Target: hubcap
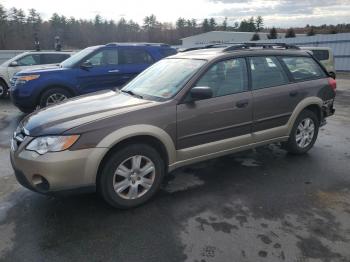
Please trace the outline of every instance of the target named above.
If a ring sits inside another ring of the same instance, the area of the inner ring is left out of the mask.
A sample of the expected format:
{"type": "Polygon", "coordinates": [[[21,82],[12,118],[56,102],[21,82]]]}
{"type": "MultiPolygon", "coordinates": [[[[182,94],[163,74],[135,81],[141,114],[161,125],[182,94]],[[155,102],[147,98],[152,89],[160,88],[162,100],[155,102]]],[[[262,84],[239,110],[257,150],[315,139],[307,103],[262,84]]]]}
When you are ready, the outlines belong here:
{"type": "Polygon", "coordinates": [[[296,141],[297,145],[301,148],[305,148],[309,146],[313,140],[315,129],[314,121],[310,118],[305,118],[307,119],[302,120],[298,126],[298,127],[296,131],[296,141]]]}
{"type": "Polygon", "coordinates": [[[47,106],[58,103],[59,102],[61,102],[67,99],[67,97],[63,94],[59,93],[55,93],[51,95],[47,98],[46,102],[46,106],[47,106]]]}
{"type": "Polygon", "coordinates": [[[149,191],[152,186],[154,182],[155,176],[155,165],[150,159],[145,156],[139,155],[135,155],[123,161],[117,168],[114,174],[113,181],[113,187],[115,191],[118,195],[124,199],[136,199],[142,196],[149,191]]]}

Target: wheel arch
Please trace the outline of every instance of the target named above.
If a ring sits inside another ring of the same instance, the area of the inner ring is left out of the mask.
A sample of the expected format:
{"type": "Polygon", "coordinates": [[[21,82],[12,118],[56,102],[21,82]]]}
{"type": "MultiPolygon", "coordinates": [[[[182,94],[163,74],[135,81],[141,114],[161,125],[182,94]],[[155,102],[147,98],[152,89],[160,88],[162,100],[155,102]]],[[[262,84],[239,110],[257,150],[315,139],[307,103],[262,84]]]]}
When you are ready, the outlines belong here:
{"type": "Polygon", "coordinates": [[[305,110],[309,110],[315,113],[317,116],[320,122],[322,121],[322,108],[323,102],[321,98],[317,97],[308,97],[304,99],[296,106],[287,124],[288,130],[288,136],[292,130],[294,123],[301,112],[305,110]]]}
{"type": "Polygon", "coordinates": [[[66,85],[60,84],[50,84],[41,89],[38,96],[37,95],[37,99],[36,103],[39,104],[42,96],[44,93],[50,89],[56,88],[60,88],[63,89],[68,92],[73,96],[76,96],[76,94],[74,90],[66,85]]]}
{"type": "Polygon", "coordinates": [[[104,154],[99,162],[98,167],[96,171],[96,182],[102,169],[105,162],[112,153],[121,148],[131,144],[140,143],[149,145],[155,148],[159,153],[164,160],[166,169],[168,169],[168,166],[176,161],[176,151],[175,146],[169,134],[163,130],[158,127],[153,126],[149,125],[137,125],[121,128],[105,137],[96,147],[108,148],[104,154]]]}

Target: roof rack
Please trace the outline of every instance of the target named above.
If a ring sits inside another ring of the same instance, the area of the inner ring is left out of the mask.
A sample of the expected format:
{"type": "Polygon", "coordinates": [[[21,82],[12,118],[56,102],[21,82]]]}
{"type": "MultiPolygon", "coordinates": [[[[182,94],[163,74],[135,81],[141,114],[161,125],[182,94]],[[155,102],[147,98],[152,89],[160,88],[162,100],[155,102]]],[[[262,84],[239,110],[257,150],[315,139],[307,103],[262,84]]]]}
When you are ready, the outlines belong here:
{"type": "Polygon", "coordinates": [[[232,44],[232,45],[227,47],[223,50],[224,52],[238,50],[255,48],[270,49],[300,49],[300,48],[294,45],[290,45],[285,43],[244,43],[240,44],[232,44]]]}
{"type": "Polygon", "coordinates": [[[123,43],[117,42],[113,42],[111,43],[107,43],[106,46],[123,46],[127,45],[144,46],[162,46],[166,47],[170,46],[168,44],[160,43],[156,43],[140,42],[121,42],[123,43]]]}

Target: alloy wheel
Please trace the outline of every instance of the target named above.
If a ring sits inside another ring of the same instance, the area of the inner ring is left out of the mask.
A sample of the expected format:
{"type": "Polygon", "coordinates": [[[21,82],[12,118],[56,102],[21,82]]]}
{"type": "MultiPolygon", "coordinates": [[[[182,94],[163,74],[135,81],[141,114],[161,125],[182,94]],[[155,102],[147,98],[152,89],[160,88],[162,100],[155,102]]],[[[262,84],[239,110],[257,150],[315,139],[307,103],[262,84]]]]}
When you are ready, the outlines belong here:
{"type": "Polygon", "coordinates": [[[304,118],[299,124],[296,131],[296,135],[295,137],[297,145],[301,148],[305,148],[309,146],[311,143],[314,137],[315,131],[315,126],[314,121],[310,118],[304,118]]]}
{"type": "Polygon", "coordinates": [[[113,181],[113,186],[114,190],[121,198],[130,200],[140,198],[150,190],[154,182],[155,178],[155,165],[150,159],[145,156],[139,155],[135,155],[123,161],[117,168],[114,174],[113,181]]]}
{"type": "Polygon", "coordinates": [[[47,98],[46,102],[46,106],[52,105],[63,101],[69,98],[63,94],[59,93],[55,93],[51,95],[47,98]]]}

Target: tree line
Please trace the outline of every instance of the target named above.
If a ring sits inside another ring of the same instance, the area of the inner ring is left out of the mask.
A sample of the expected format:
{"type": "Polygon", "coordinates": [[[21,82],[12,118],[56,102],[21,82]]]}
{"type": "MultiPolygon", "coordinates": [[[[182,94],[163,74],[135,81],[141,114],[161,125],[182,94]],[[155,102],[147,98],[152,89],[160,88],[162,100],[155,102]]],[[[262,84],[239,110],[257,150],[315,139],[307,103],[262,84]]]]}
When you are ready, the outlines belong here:
{"type": "MultiPolygon", "coordinates": [[[[122,18],[117,21],[104,19],[100,15],[96,15],[93,19],[77,19],[73,17],[66,17],[55,12],[48,20],[44,20],[38,12],[34,9],[29,9],[26,13],[24,10],[13,7],[7,11],[0,3],[0,49],[30,49],[34,48],[34,40],[37,39],[40,43],[41,49],[53,49],[55,42],[55,37],[59,36],[64,49],[78,49],[93,45],[102,44],[110,42],[161,42],[171,44],[181,44],[180,39],[189,36],[214,30],[227,31],[256,32],[251,40],[259,40],[258,32],[270,32],[269,38],[274,39],[278,33],[284,30],[275,28],[269,29],[264,28],[264,22],[261,16],[254,18],[246,19],[229,24],[227,17],[219,24],[215,18],[206,18],[200,21],[193,19],[178,18],[175,24],[158,21],[155,15],[146,16],[141,24],[134,21],[122,18]]],[[[350,24],[344,24],[335,26],[324,26],[319,27],[309,26],[304,28],[308,31],[310,35],[318,33],[318,31],[332,30],[333,33],[340,32],[350,32],[350,24]]],[[[287,32],[286,38],[295,36],[294,28],[290,28],[287,32]]]]}

